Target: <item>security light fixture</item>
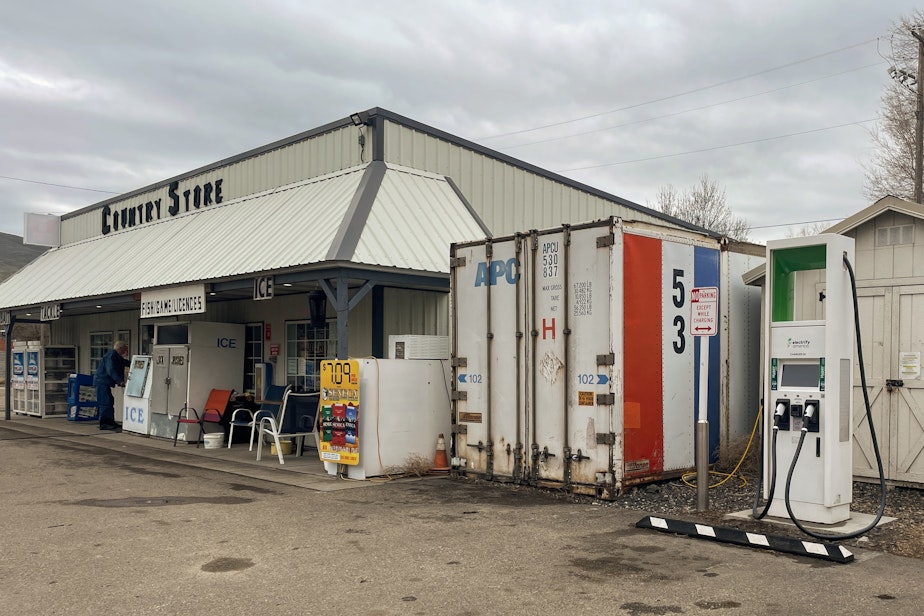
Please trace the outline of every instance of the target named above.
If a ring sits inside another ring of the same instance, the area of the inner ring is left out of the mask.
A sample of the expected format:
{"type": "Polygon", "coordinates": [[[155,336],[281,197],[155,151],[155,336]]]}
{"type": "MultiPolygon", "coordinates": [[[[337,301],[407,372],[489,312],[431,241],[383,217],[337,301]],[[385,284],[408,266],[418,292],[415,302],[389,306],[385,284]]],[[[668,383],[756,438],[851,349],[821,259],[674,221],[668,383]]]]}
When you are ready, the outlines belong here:
{"type": "Polygon", "coordinates": [[[359,127],[367,124],[368,120],[368,114],[364,112],[357,112],[350,115],[350,120],[352,121],[353,125],[359,127]]]}
{"type": "Polygon", "coordinates": [[[326,293],[322,290],[317,290],[310,293],[308,297],[310,320],[312,327],[318,327],[324,325],[326,318],[326,293]]]}

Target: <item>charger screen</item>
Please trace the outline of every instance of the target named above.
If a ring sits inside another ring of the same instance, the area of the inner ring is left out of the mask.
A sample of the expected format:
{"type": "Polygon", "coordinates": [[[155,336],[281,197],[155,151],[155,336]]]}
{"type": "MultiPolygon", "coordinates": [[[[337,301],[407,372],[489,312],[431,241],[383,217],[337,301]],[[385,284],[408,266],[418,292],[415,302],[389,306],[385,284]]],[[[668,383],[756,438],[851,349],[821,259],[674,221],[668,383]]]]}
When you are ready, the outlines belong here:
{"type": "Polygon", "coordinates": [[[820,363],[802,364],[788,363],[783,365],[781,377],[781,386],[788,387],[815,388],[819,387],[820,375],[820,363]]]}

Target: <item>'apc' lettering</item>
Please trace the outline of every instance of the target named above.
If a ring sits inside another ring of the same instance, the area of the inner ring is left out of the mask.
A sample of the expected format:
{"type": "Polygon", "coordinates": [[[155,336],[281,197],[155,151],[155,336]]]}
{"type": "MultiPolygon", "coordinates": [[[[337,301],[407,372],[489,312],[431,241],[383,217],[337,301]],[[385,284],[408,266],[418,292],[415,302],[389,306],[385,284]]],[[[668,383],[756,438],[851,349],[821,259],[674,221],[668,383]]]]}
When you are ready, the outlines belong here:
{"type": "Polygon", "coordinates": [[[505,261],[480,262],[477,269],[474,286],[495,285],[503,278],[508,284],[515,284],[519,276],[517,269],[517,262],[516,258],[511,258],[505,261]]]}

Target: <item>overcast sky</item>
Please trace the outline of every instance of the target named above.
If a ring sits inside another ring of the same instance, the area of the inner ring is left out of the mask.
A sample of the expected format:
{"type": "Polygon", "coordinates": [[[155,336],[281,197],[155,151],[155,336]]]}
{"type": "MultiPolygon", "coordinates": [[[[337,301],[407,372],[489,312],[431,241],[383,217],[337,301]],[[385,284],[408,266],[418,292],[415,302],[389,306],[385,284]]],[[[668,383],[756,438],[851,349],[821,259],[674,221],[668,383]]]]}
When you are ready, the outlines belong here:
{"type": "Polygon", "coordinates": [[[787,224],[826,220],[836,222],[869,205],[860,191],[881,98],[889,79],[886,59],[894,22],[913,13],[916,3],[904,0],[719,0],[505,1],[233,1],[7,0],[0,13],[0,231],[22,235],[23,212],[65,213],[367,109],[381,107],[644,205],[654,206],[658,189],[668,184],[685,191],[704,173],[726,190],[728,206],[753,225],[752,240],[786,236],[787,224]]]}

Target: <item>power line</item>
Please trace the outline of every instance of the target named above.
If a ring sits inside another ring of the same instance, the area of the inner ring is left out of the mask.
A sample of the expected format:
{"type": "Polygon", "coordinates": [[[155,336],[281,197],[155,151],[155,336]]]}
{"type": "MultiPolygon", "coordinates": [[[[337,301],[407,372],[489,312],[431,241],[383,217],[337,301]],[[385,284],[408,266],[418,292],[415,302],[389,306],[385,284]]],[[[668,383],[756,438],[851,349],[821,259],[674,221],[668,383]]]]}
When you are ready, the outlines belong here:
{"type": "Polygon", "coordinates": [[[836,218],[832,219],[828,219],[809,221],[802,222],[782,223],[769,225],[753,226],[749,226],[750,230],[758,229],[762,229],[800,225],[804,225],[834,222],[844,220],[841,218],[836,218]]]}
{"type": "Polygon", "coordinates": [[[123,193],[89,188],[71,186],[21,178],[8,176],[0,176],[0,179],[4,179],[49,186],[77,190],[117,195],[123,193]]]}
{"type": "Polygon", "coordinates": [[[557,170],[556,173],[562,173],[620,165],[625,164],[649,161],[717,150],[751,144],[786,138],[830,130],[872,122],[877,119],[874,118],[865,120],[798,132],[747,141],[676,153],[644,158],[601,164],[569,169],[557,170]]]}
{"type": "Polygon", "coordinates": [[[662,115],[642,119],[597,129],[536,141],[509,146],[502,146],[503,151],[529,146],[548,143],[607,131],[675,116],[749,99],[820,81],[865,69],[882,65],[883,61],[862,66],[785,86],[749,95],[662,115]]]}
{"type": "Polygon", "coordinates": [[[485,140],[526,133],[563,125],[635,108],[680,97],[740,81],[771,72],[787,68],[868,44],[879,39],[874,38],[868,40],[806,58],[738,77],[733,78],[709,85],[651,100],[581,117],[531,128],[514,131],[482,137],[476,140],[485,140]]]}

